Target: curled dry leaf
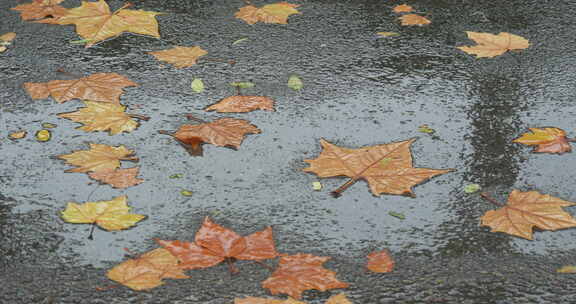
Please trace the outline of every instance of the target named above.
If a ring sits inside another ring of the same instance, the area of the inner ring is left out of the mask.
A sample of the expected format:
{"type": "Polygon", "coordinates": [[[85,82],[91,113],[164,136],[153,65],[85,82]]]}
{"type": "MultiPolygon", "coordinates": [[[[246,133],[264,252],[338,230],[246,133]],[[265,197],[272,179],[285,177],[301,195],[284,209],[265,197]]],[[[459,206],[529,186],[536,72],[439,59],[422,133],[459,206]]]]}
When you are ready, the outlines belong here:
{"type": "MultiPolygon", "coordinates": [[[[481,225],[491,227],[491,232],[501,232],[531,240],[533,239],[533,226],[543,230],[558,230],[572,227],[576,227],[576,220],[568,213],[564,211],[561,207],[566,207],[576,205],[575,203],[567,201],[548,195],[541,194],[535,191],[522,192],[514,189],[510,194],[506,205],[496,210],[491,210],[487,212],[481,217],[481,225]]],[[[500,205],[482,192],[482,196],[495,204],[500,205]]]]}
{"type": "Polygon", "coordinates": [[[257,134],[262,132],[255,126],[245,120],[229,118],[225,118],[210,122],[194,125],[183,125],[173,134],[163,131],[158,132],[172,136],[193,156],[201,156],[203,152],[202,147],[203,143],[209,143],[218,146],[222,146],[231,147],[237,149],[241,144],[246,134],[257,134]]]}
{"type": "Polygon", "coordinates": [[[71,223],[76,223],[95,224],[102,228],[110,231],[126,229],[132,227],[147,216],[129,213],[131,208],[127,205],[127,195],[117,197],[110,201],[88,202],[82,204],[78,204],[73,202],[69,202],[66,208],[61,214],[64,221],[71,223]]]}
{"type": "Polygon", "coordinates": [[[270,97],[262,96],[248,96],[238,95],[236,96],[231,96],[227,97],[212,105],[206,108],[205,111],[216,111],[220,113],[238,113],[249,112],[260,109],[261,110],[274,111],[274,101],[270,97]]]}
{"type": "Polygon", "coordinates": [[[506,32],[502,32],[497,35],[495,35],[488,33],[483,33],[466,31],[468,38],[476,42],[478,44],[470,47],[468,46],[456,47],[459,49],[469,54],[475,55],[479,58],[484,57],[494,57],[506,53],[507,51],[525,49],[531,45],[528,40],[520,36],[511,34],[506,32]]]}
{"type": "Polygon", "coordinates": [[[143,182],[145,180],[137,178],[139,171],[138,166],[133,168],[123,169],[109,169],[101,170],[97,172],[93,172],[87,173],[92,179],[111,185],[112,187],[121,189],[126,188],[137,185],[143,182]]]}
{"type": "Polygon", "coordinates": [[[33,0],[32,2],[19,5],[10,9],[20,11],[21,16],[22,20],[35,20],[35,22],[46,23],[56,23],[57,19],[67,14],[67,9],[59,5],[59,4],[65,0],[33,0]]]}
{"type": "Polygon", "coordinates": [[[399,18],[401,21],[401,25],[408,26],[421,26],[430,24],[431,22],[430,20],[422,16],[415,14],[407,14],[400,17],[399,18]]]}
{"type": "Polygon", "coordinates": [[[269,4],[264,6],[260,8],[250,5],[240,8],[238,12],[235,15],[235,17],[244,21],[249,24],[254,24],[258,22],[282,24],[288,24],[288,17],[294,14],[300,14],[300,12],[295,8],[300,6],[296,4],[292,4],[285,2],[278,2],[280,3],[269,4]]]}
{"type": "Polygon", "coordinates": [[[91,2],[83,1],[80,7],[69,9],[65,15],[56,20],[57,24],[65,25],[70,24],[76,25],[76,30],[79,36],[88,41],[85,47],[89,47],[103,40],[117,36],[124,32],[128,32],[160,38],[158,30],[158,24],[154,16],[161,14],[161,13],[140,10],[131,10],[125,9],[129,4],[112,13],[107,3],[103,0],[96,2],[91,2]]]}
{"type": "Polygon", "coordinates": [[[174,65],[175,67],[180,68],[189,67],[195,64],[199,57],[200,57],[205,55],[209,53],[198,46],[190,47],[183,47],[177,46],[173,48],[165,50],[152,52],[147,53],[155,56],[159,60],[167,62],[174,65]]]}
{"type": "Polygon", "coordinates": [[[188,269],[204,268],[214,266],[226,260],[232,265],[233,259],[244,260],[260,260],[276,258],[279,254],[275,248],[271,227],[244,237],[231,230],[214,223],[207,216],[195,236],[195,242],[157,240],[158,243],[169,251],[178,258],[183,268],[188,269]]]}
{"type": "Polygon", "coordinates": [[[391,272],[393,269],[395,264],[388,250],[383,250],[381,251],[377,251],[370,253],[367,257],[368,261],[366,266],[370,271],[378,273],[384,273],[391,272]]]}
{"type": "Polygon", "coordinates": [[[263,288],[268,288],[273,295],[280,294],[286,294],[296,299],[300,299],[303,291],[311,289],[316,289],[322,291],[339,288],[347,288],[348,284],[337,280],[335,272],[327,269],[322,266],[331,257],[321,257],[308,254],[297,254],[290,256],[285,256],[281,257],[277,268],[269,278],[262,282],[263,288]]]}
{"type": "Polygon", "coordinates": [[[97,73],[89,76],[78,79],[70,80],[55,80],[44,83],[24,83],[24,87],[32,99],[44,99],[50,96],[55,99],[59,104],[74,99],[85,99],[95,101],[113,103],[119,104],[120,95],[124,92],[122,88],[139,85],[116,73],[97,73]]]}
{"type": "Polygon", "coordinates": [[[405,4],[401,4],[403,5],[398,5],[393,8],[393,11],[396,13],[400,13],[411,12],[413,11],[413,7],[409,5],[405,4]]]}
{"type": "Polygon", "coordinates": [[[377,196],[383,193],[414,196],[412,187],[425,181],[435,176],[453,171],[453,169],[439,169],[413,168],[410,146],[416,139],[411,139],[399,142],[356,149],[341,148],[321,138],[323,150],[318,158],[304,161],[311,165],[302,171],[314,173],[321,177],[349,176],[351,179],[331,194],[338,196],[350,186],[360,179],[366,180],[373,194],[377,196]]]}
{"type": "Polygon", "coordinates": [[[520,137],[512,141],[514,142],[534,146],[533,152],[538,153],[553,153],[562,154],[567,152],[571,152],[571,146],[565,132],[561,129],[552,127],[547,128],[529,128],[531,132],[525,133],[520,137]]]}
{"type": "Polygon", "coordinates": [[[135,152],[127,149],[123,145],[116,147],[100,144],[92,144],[91,142],[89,150],[84,150],[76,151],[70,154],[60,155],[56,157],[65,160],[67,163],[79,167],[67,170],[64,172],[99,172],[120,167],[120,160],[133,161],[138,161],[138,158],[132,156],[135,152]]]}
{"type": "Polygon", "coordinates": [[[26,137],[27,133],[27,131],[23,130],[19,131],[18,131],[10,133],[8,136],[10,139],[15,140],[22,139],[26,137]]]}
{"type": "MultiPolygon", "coordinates": [[[[125,113],[126,107],[119,104],[107,103],[85,100],[84,103],[87,106],[78,110],[79,111],[58,114],[59,117],[68,119],[85,124],[83,126],[76,128],[87,132],[100,131],[109,131],[110,135],[114,135],[123,132],[130,132],[138,127],[138,123],[131,118],[130,114],[125,113]]],[[[142,116],[138,116],[141,118],[146,118],[142,116]]]]}
{"type": "Polygon", "coordinates": [[[168,278],[177,279],[185,279],[189,277],[184,274],[182,269],[179,267],[178,260],[166,250],[162,248],[158,248],[141,255],[137,258],[128,260],[117,265],[107,272],[107,277],[112,280],[117,282],[134,290],[142,290],[154,288],[163,284],[162,279],[168,278]]]}

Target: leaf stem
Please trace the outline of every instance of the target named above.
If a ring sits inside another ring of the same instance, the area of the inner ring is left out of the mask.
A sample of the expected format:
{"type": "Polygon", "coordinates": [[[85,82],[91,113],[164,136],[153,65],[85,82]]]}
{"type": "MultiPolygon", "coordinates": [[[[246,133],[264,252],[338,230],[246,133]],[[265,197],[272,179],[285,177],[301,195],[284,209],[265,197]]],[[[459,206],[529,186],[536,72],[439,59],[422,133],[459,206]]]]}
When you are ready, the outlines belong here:
{"type": "Polygon", "coordinates": [[[88,238],[89,240],[93,240],[93,235],[96,225],[95,221],[94,223],[93,221],[91,228],[88,238]]]}
{"type": "Polygon", "coordinates": [[[149,117],[144,115],[136,114],[127,114],[129,117],[138,119],[142,120],[147,121],[151,118],[149,117]]]}
{"type": "Polygon", "coordinates": [[[228,265],[229,270],[231,274],[235,274],[239,272],[239,271],[235,266],[233,262],[232,262],[230,258],[225,258],[225,260],[228,265]]]}
{"type": "Polygon", "coordinates": [[[191,114],[186,114],[187,119],[200,123],[207,123],[206,121],[199,119],[195,117],[191,114]]]}
{"type": "Polygon", "coordinates": [[[480,196],[491,203],[497,206],[502,207],[503,205],[488,195],[487,193],[483,192],[479,194],[481,195],[480,196]]]}
{"type": "Polygon", "coordinates": [[[137,157],[130,156],[126,156],[126,157],[119,158],[119,160],[134,162],[139,162],[139,158],[137,157]]]}
{"type": "Polygon", "coordinates": [[[174,137],[174,135],[168,131],[164,130],[158,130],[157,132],[160,134],[167,135],[173,137],[174,137]]]}
{"type": "Polygon", "coordinates": [[[331,192],[331,195],[336,198],[340,197],[341,196],[343,191],[344,191],[357,182],[358,179],[352,178],[345,183],[335,190],[331,192]]]}
{"type": "Polygon", "coordinates": [[[274,269],[268,265],[259,260],[251,260],[254,262],[266,268],[271,272],[274,272],[274,269]]]}

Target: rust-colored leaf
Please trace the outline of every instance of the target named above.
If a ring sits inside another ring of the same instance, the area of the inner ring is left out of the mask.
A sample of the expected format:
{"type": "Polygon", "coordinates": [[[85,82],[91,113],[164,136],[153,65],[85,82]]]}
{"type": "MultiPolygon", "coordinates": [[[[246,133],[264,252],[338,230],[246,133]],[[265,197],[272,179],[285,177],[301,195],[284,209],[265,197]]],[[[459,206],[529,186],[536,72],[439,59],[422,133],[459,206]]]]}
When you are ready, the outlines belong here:
{"type": "Polygon", "coordinates": [[[311,289],[316,289],[322,291],[339,288],[347,288],[349,284],[339,281],[336,277],[336,273],[327,269],[322,266],[331,257],[321,257],[308,254],[298,254],[290,256],[285,256],[281,257],[277,268],[269,278],[262,282],[263,287],[269,289],[273,295],[280,294],[286,294],[296,299],[300,299],[303,291],[311,289]]]}
{"type": "Polygon", "coordinates": [[[401,4],[403,5],[398,5],[393,8],[393,11],[396,13],[402,13],[411,12],[413,11],[413,7],[409,5],[405,4],[401,4]]]}
{"type": "Polygon", "coordinates": [[[395,264],[388,250],[383,250],[381,251],[377,251],[370,253],[367,257],[368,261],[366,266],[370,271],[378,273],[384,273],[391,272],[393,269],[395,264]]]}
{"type": "MultiPolygon", "coordinates": [[[[574,206],[576,203],[563,200],[549,195],[541,194],[535,191],[522,192],[514,189],[510,194],[506,205],[496,210],[491,210],[487,212],[481,217],[481,225],[491,227],[491,232],[501,232],[531,240],[533,239],[533,226],[543,230],[558,230],[572,227],[576,227],[576,220],[568,213],[564,211],[561,207],[574,206]]],[[[499,204],[483,193],[482,196],[495,204],[499,204]]]]}
{"type": "MultiPolygon", "coordinates": [[[[126,107],[119,104],[98,102],[86,100],[82,102],[87,106],[78,110],[79,111],[58,114],[57,116],[85,124],[85,125],[77,128],[87,132],[100,131],[109,131],[111,136],[117,134],[124,132],[130,132],[138,127],[138,122],[134,121],[131,115],[125,113],[126,107]]],[[[148,117],[138,116],[142,118],[146,118],[148,117]]]]}
{"type": "Polygon", "coordinates": [[[57,19],[63,16],[67,13],[67,9],[59,5],[59,4],[65,0],[33,0],[32,2],[19,5],[10,9],[20,11],[21,16],[22,20],[35,20],[35,22],[48,23],[56,23],[57,19]]]}
{"type": "Polygon", "coordinates": [[[514,142],[534,146],[533,152],[538,153],[553,153],[562,154],[567,152],[571,152],[571,146],[565,132],[561,129],[552,127],[546,128],[529,128],[531,132],[525,133],[520,137],[512,141],[514,142]]]}
{"type": "Polygon", "coordinates": [[[246,96],[238,95],[236,96],[230,96],[223,99],[216,103],[206,108],[205,111],[216,111],[222,113],[238,113],[249,112],[260,109],[261,110],[274,111],[274,101],[270,97],[262,96],[246,96]]]}
{"type": "Polygon", "coordinates": [[[360,179],[366,180],[372,193],[377,196],[383,193],[414,196],[412,187],[425,181],[435,176],[453,171],[453,169],[439,169],[413,168],[410,146],[416,139],[411,139],[399,142],[356,149],[341,148],[321,138],[323,150],[318,158],[304,161],[309,163],[310,167],[304,169],[305,172],[311,172],[316,174],[320,177],[346,176],[351,178],[348,182],[333,192],[333,196],[338,196],[346,189],[360,179]]]}
{"type": "Polygon", "coordinates": [[[230,266],[234,259],[245,260],[259,260],[275,258],[279,255],[275,248],[271,227],[244,237],[231,230],[214,223],[206,216],[202,226],[195,235],[195,242],[157,240],[158,243],[169,251],[179,259],[183,268],[188,269],[204,268],[214,266],[226,260],[230,266]]]}
{"type": "Polygon", "coordinates": [[[180,68],[189,67],[195,64],[199,57],[200,57],[205,55],[209,53],[198,46],[190,47],[183,47],[177,46],[170,49],[160,51],[150,52],[147,53],[154,56],[159,60],[167,62],[174,65],[175,67],[180,68]]]}
{"type": "Polygon", "coordinates": [[[98,171],[99,172],[93,172],[87,173],[91,178],[104,183],[111,185],[112,187],[121,189],[130,187],[141,183],[145,180],[137,178],[139,171],[138,166],[133,168],[123,169],[112,169],[110,168],[98,171]]]}
{"type": "Polygon", "coordinates": [[[280,3],[269,4],[262,7],[258,8],[252,5],[248,5],[239,9],[239,10],[235,15],[235,17],[244,21],[249,24],[254,24],[258,22],[282,24],[288,24],[288,17],[294,14],[300,14],[300,12],[295,8],[300,6],[297,4],[292,4],[285,2],[278,2],[280,3]]]}
{"type": "Polygon", "coordinates": [[[154,288],[163,284],[162,279],[168,278],[177,279],[185,279],[189,277],[184,274],[178,263],[177,258],[170,254],[170,252],[162,248],[158,248],[141,255],[137,258],[128,260],[116,266],[107,272],[107,277],[110,279],[135,290],[142,290],[154,288]]]}
{"type": "Polygon", "coordinates": [[[124,92],[122,88],[139,85],[116,73],[97,73],[89,76],[78,79],[70,80],[55,80],[44,83],[24,83],[24,87],[33,99],[43,99],[50,96],[55,99],[59,104],[74,99],[85,99],[95,101],[113,103],[119,104],[119,97],[124,92]]]}
{"type": "Polygon", "coordinates": [[[415,14],[408,14],[398,17],[401,21],[401,25],[408,26],[421,26],[430,24],[431,22],[430,20],[422,16],[415,14]]]}
{"type": "MultiPolygon", "coordinates": [[[[306,302],[298,301],[292,298],[289,298],[285,300],[272,299],[266,298],[251,297],[247,297],[242,299],[238,298],[234,298],[234,304],[306,304],[306,302]]],[[[330,297],[324,304],[352,304],[352,302],[348,300],[344,293],[341,293],[330,297]]]]}
{"type": "Polygon", "coordinates": [[[56,157],[67,161],[67,163],[79,167],[64,171],[67,172],[98,172],[110,169],[114,170],[120,166],[120,160],[134,161],[138,161],[138,158],[131,156],[135,153],[122,145],[116,147],[100,144],[92,144],[91,142],[89,150],[84,150],[76,151],[70,154],[60,155],[56,157]]]}
{"type": "Polygon", "coordinates": [[[104,0],[100,0],[96,2],[83,1],[80,7],[69,9],[66,14],[58,19],[57,23],[63,25],[72,24],[76,25],[76,30],[79,36],[89,41],[85,47],[89,47],[101,41],[117,36],[124,32],[128,32],[160,38],[158,30],[158,24],[154,16],[161,14],[161,13],[140,10],[132,10],[124,9],[130,5],[128,4],[113,13],[111,13],[108,5],[104,0]]]}
{"type": "Polygon", "coordinates": [[[257,134],[261,132],[256,126],[245,120],[229,118],[224,118],[211,122],[207,122],[195,125],[190,125],[186,124],[181,126],[174,134],[170,134],[164,131],[160,131],[160,133],[171,135],[193,156],[202,156],[202,144],[209,143],[218,146],[224,146],[236,149],[240,146],[246,134],[257,134]]]}
{"type": "Polygon", "coordinates": [[[520,36],[511,34],[506,32],[502,32],[497,35],[492,35],[494,34],[467,31],[468,38],[476,42],[478,45],[457,47],[459,49],[469,54],[475,55],[479,58],[484,57],[494,57],[506,53],[507,51],[525,49],[531,45],[528,40],[520,36]]]}

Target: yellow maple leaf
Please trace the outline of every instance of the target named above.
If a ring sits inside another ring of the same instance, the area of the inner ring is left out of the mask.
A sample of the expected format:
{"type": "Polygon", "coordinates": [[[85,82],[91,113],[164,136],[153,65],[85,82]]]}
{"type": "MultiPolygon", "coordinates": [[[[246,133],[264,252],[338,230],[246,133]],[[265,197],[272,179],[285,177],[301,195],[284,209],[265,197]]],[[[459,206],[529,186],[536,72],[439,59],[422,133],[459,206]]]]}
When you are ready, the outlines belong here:
{"type": "Polygon", "coordinates": [[[421,26],[426,25],[431,23],[432,22],[428,19],[422,16],[415,14],[407,14],[400,17],[399,18],[401,21],[401,25],[408,26],[415,26],[413,25],[421,26]]]}
{"type": "Polygon", "coordinates": [[[56,20],[57,24],[65,25],[70,24],[76,25],[76,32],[84,39],[89,40],[85,47],[90,47],[96,43],[118,35],[124,32],[129,32],[161,38],[158,29],[158,25],[155,16],[163,13],[139,10],[128,10],[124,8],[130,5],[126,5],[113,13],[111,13],[108,4],[103,0],[96,2],[91,2],[83,1],[80,7],[69,9],[65,15],[56,20]]]}
{"type": "Polygon", "coordinates": [[[76,151],[70,154],[60,155],[56,157],[67,161],[67,163],[79,167],[67,170],[64,172],[96,172],[109,169],[115,169],[120,167],[120,160],[134,161],[138,161],[138,158],[130,156],[135,152],[128,149],[122,145],[118,147],[114,147],[102,144],[94,144],[90,144],[90,150],[86,150],[76,151]]]}
{"type": "Polygon", "coordinates": [[[135,290],[143,290],[153,288],[163,284],[162,279],[166,278],[181,279],[190,278],[185,275],[179,265],[178,259],[172,255],[169,251],[163,248],[158,248],[143,254],[136,258],[125,261],[111,269],[107,273],[108,278],[128,287],[135,290]]]}
{"type": "Polygon", "coordinates": [[[190,67],[195,64],[199,57],[206,55],[208,52],[197,46],[191,47],[183,47],[177,46],[173,48],[165,50],[152,52],[147,52],[154,56],[159,60],[168,62],[178,68],[190,67]]]}
{"type": "Polygon", "coordinates": [[[132,132],[139,124],[123,111],[127,108],[119,104],[107,103],[85,100],[84,103],[87,106],[75,112],[61,113],[57,116],[85,124],[78,129],[88,132],[109,130],[111,136],[123,132],[132,132]]]}
{"type": "Polygon", "coordinates": [[[493,57],[504,54],[506,52],[512,50],[527,49],[530,45],[529,40],[517,35],[514,35],[506,32],[502,32],[497,35],[495,35],[488,33],[483,33],[466,31],[468,38],[475,41],[478,45],[457,47],[459,49],[469,54],[475,55],[479,58],[484,57],[493,57]]]}
{"type": "Polygon", "coordinates": [[[69,202],[66,208],[61,215],[64,221],[71,223],[78,223],[95,224],[104,229],[109,230],[119,230],[126,229],[133,226],[138,222],[145,218],[147,216],[136,214],[129,214],[130,208],[127,204],[127,195],[117,197],[110,201],[88,202],[82,204],[78,204],[73,202],[69,202]]]}
{"type": "Polygon", "coordinates": [[[262,7],[258,8],[252,5],[248,5],[239,9],[239,10],[235,15],[236,18],[243,20],[249,24],[254,24],[258,22],[282,24],[288,24],[288,17],[294,14],[300,14],[300,12],[295,8],[300,6],[297,4],[292,4],[285,2],[278,2],[280,3],[269,4],[262,7]]]}

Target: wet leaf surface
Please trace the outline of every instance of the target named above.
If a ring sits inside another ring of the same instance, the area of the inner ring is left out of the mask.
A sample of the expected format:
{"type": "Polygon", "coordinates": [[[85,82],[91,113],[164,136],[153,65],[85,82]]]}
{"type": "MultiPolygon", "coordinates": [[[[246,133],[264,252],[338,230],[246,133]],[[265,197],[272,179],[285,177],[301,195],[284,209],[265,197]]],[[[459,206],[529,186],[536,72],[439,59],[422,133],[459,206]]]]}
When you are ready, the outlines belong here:
{"type": "Polygon", "coordinates": [[[476,58],[489,57],[493,57],[501,55],[508,51],[525,49],[529,47],[530,45],[529,41],[523,37],[505,32],[502,32],[497,35],[492,35],[494,34],[467,31],[468,38],[476,42],[478,45],[470,46],[464,46],[457,48],[469,54],[478,56],[476,58]]]}

